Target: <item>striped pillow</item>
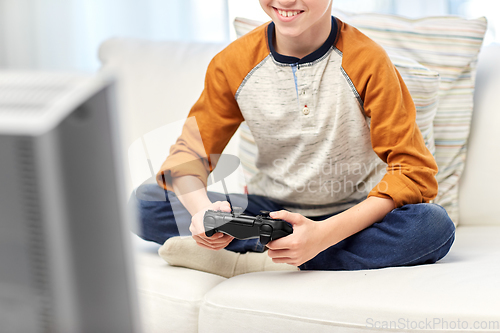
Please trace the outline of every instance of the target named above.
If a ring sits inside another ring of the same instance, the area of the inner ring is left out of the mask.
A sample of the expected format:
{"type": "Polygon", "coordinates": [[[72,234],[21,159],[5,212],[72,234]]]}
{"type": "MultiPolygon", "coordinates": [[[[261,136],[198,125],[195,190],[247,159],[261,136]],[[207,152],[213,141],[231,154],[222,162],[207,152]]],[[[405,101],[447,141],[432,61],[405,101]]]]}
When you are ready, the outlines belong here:
{"type": "Polygon", "coordinates": [[[415,20],[396,16],[377,14],[353,14],[334,10],[333,15],[354,26],[381,45],[390,53],[396,53],[414,59],[426,67],[438,72],[441,78],[438,110],[434,120],[435,158],[439,168],[437,176],[439,190],[434,202],[444,207],[454,222],[459,223],[458,208],[458,187],[460,177],[463,171],[473,107],[473,96],[475,80],[475,69],[478,55],[487,26],[485,17],[471,20],[453,16],[424,18],[415,20]]]}
{"type": "MultiPolygon", "coordinates": [[[[433,131],[433,121],[437,111],[440,80],[439,74],[435,71],[429,69],[409,58],[395,54],[389,54],[392,61],[400,73],[408,88],[416,106],[417,112],[417,117],[416,122],[424,138],[425,144],[433,155],[435,151],[435,143],[433,131]]],[[[240,128],[240,146],[239,155],[243,168],[244,176],[241,180],[242,184],[248,182],[251,177],[256,174],[258,170],[255,166],[255,158],[257,154],[257,148],[249,128],[244,122],[240,128]]],[[[237,18],[234,23],[238,38],[256,27],[262,23],[241,18],[237,18]]]]}

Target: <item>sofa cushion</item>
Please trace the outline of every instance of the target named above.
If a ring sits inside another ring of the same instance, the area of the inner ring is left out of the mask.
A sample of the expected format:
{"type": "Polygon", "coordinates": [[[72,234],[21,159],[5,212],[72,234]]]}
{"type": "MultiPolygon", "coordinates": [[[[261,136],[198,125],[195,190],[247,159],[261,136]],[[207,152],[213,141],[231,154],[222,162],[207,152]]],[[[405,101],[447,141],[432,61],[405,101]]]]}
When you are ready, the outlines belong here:
{"type": "Polygon", "coordinates": [[[198,332],[198,322],[199,308],[205,293],[218,284],[226,280],[225,278],[215,275],[194,270],[170,266],[155,252],[137,252],[136,269],[139,300],[144,331],[149,333],[178,332],[198,332]]]}
{"type": "Polygon", "coordinates": [[[335,271],[266,272],[246,274],[232,278],[216,286],[207,293],[200,310],[199,332],[235,332],[236,328],[242,332],[369,332],[384,325],[393,325],[393,331],[402,331],[409,328],[416,332],[463,328],[474,329],[473,325],[490,325],[491,329],[499,330],[500,289],[496,288],[500,271],[500,227],[464,227],[457,228],[456,241],[447,257],[436,264],[410,267],[403,267],[356,271],[335,271]]]}
{"type": "Polygon", "coordinates": [[[500,178],[499,174],[500,158],[500,151],[499,147],[500,137],[499,125],[500,121],[500,114],[498,104],[498,95],[500,91],[500,44],[493,44],[483,48],[479,56],[476,91],[474,97],[474,112],[466,162],[463,178],[460,185],[460,223],[464,225],[500,225],[500,207],[499,200],[500,178]]]}

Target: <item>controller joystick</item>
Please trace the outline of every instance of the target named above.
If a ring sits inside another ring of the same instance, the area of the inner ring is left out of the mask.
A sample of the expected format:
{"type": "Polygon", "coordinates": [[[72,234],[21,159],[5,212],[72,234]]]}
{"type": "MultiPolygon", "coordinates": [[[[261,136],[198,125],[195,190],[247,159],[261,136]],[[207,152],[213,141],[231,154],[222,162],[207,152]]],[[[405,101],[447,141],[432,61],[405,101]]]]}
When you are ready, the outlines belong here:
{"type": "Polygon", "coordinates": [[[262,245],[263,243],[264,245],[270,242],[272,237],[273,229],[269,224],[262,224],[260,227],[260,232],[259,239],[262,245]]]}
{"type": "Polygon", "coordinates": [[[243,208],[239,207],[232,207],[233,214],[238,215],[239,215],[243,214],[244,210],[243,208]]]}
{"type": "Polygon", "coordinates": [[[270,211],[264,210],[260,210],[260,215],[264,217],[270,217],[270,211]]]}

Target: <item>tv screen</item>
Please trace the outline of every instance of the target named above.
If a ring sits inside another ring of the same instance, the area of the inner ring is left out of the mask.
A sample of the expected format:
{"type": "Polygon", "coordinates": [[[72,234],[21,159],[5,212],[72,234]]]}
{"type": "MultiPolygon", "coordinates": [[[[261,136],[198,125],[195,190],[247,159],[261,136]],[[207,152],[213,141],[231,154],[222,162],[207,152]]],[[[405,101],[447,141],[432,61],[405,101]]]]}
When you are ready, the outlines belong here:
{"type": "Polygon", "coordinates": [[[129,243],[126,204],[119,139],[118,116],[113,97],[113,81],[105,76],[46,73],[9,72],[0,72],[0,332],[138,332],[140,328],[131,249],[129,243]]]}

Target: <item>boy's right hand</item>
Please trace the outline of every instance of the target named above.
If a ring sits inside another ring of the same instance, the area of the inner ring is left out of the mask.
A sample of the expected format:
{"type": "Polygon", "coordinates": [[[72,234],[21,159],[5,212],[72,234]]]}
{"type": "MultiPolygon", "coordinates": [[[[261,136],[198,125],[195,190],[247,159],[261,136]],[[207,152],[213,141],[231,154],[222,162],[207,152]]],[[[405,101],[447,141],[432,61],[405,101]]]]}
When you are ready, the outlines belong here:
{"type": "Polygon", "coordinates": [[[218,201],[213,203],[205,208],[201,210],[192,217],[191,224],[189,229],[193,237],[199,246],[213,250],[219,250],[224,248],[235,238],[233,237],[219,232],[210,237],[206,237],[203,221],[204,215],[207,210],[219,210],[227,212],[231,212],[230,204],[226,201],[218,201]]]}

